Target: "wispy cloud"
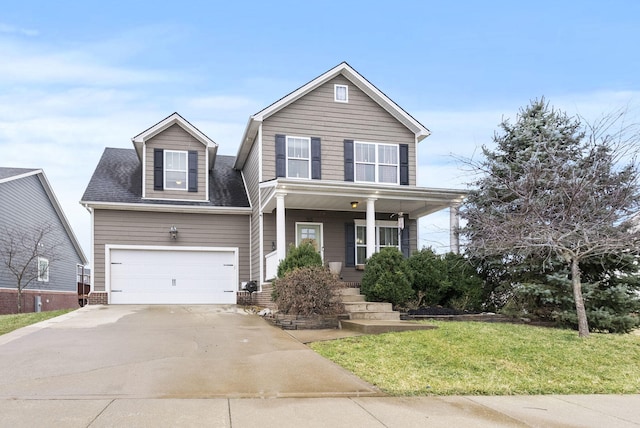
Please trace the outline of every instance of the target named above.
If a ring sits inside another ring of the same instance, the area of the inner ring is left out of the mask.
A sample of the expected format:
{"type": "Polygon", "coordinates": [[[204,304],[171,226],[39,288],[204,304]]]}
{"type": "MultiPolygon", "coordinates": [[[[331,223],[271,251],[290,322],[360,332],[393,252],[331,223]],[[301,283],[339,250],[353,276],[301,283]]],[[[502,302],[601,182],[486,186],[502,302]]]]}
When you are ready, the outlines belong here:
{"type": "Polygon", "coordinates": [[[22,28],[10,25],[4,23],[0,23],[0,33],[9,34],[14,34],[31,37],[39,36],[39,31],[32,29],[22,28]]]}

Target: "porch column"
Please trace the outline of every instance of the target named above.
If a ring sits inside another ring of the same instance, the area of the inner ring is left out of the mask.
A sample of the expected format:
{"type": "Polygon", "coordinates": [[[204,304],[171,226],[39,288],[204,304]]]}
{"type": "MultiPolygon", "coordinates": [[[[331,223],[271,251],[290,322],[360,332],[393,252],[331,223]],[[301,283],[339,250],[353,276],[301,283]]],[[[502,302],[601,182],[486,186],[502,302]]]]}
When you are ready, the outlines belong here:
{"type": "Polygon", "coordinates": [[[458,205],[453,205],[449,207],[450,213],[450,251],[456,254],[460,254],[459,241],[459,214],[458,205]]]}
{"type": "Polygon", "coordinates": [[[285,198],[286,194],[276,194],[276,241],[277,255],[278,261],[283,260],[286,256],[286,245],[285,222],[285,198]]]}
{"type": "Polygon", "coordinates": [[[375,203],[376,199],[372,198],[367,199],[366,220],[366,259],[370,258],[375,252],[376,235],[375,222],[375,203]]]}

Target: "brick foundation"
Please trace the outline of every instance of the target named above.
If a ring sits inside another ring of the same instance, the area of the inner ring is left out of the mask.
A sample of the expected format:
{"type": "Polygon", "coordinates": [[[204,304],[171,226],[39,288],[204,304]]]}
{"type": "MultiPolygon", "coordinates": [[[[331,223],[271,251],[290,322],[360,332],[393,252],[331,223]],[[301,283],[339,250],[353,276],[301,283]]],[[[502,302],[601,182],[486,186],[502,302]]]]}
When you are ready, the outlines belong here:
{"type": "MultiPolygon", "coordinates": [[[[78,295],[76,291],[64,292],[58,292],[39,290],[23,290],[22,295],[22,313],[29,313],[36,312],[35,303],[35,296],[40,296],[41,300],[41,311],[50,311],[62,309],[75,309],[79,307],[78,295]]],[[[0,314],[14,314],[18,312],[17,307],[17,290],[7,289],[0,289],[0,314]]]]}
{"type": "Polygon", "coordinates": [[[90,292],[88,296],[88,304],[91,305],[104,305],[108,304],[108,296],[107,292],[90,292]]]}

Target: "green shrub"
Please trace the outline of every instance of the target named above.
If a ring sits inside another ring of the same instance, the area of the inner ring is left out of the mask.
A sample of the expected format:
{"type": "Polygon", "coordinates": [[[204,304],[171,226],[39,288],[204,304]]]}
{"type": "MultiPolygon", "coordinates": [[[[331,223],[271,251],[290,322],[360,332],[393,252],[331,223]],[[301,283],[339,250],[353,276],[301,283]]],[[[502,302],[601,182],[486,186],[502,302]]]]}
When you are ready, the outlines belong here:
{"type": "Polygon", "coordinates": [[[283,278],[286,273],[298,268],[309,266],[323,266],[322,258],[311,243],[303,243],[297,247],[291,245],[285,258],[280,263],[278,266],[277,273],[278,278],[283,278]]]}
{"type": "Polygon", "coordinates": [[[439,255],[429,248],[425,248],[413,254],[407,261],[407,266],[412,280],[412,288],[422,298],[418,305],[441,306],[462,310],[476,310],[481,309],[484,299],[483,281],[479,278],[471,264],[463,256],[452,253],[444,255],[439,255]]]}
{"type": "Polygon", "coordinates": [[[325,268],[321,266],[305,266],[293,270],[286,273],[283,278],[279,278],[274,281],[272,297],[280,312],[292,315],[310,316],[317,315],[335,315],[344,313],[344,307],[336,290],[341,287],[338,279],[325,268]]]}
{"type": "Polygon", "coordinates": [[[411,287],[411,278],[407,268],[407,264],[406,260],[402,254],[397,248],[387,247],[376,253],[372,257],[366,261],[365,270],[361,282],[361,291],[366,297],[368,301],[382,301],[392,303],[394,307],[405,305],[414,295],[414,291],[411,287]]]}

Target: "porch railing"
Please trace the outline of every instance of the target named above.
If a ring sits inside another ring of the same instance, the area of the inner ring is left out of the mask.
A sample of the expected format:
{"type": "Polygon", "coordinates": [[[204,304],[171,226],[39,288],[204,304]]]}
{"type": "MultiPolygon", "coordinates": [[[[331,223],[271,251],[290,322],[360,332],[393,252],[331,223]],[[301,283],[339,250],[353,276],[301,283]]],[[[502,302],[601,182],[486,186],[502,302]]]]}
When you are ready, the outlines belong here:
{"type": "Polygon", "coordinates": [[[265,281],[269,281],[277,277],[278,259],[277,254],[277,250],[273,251],[265,256],[265,281]]]}

